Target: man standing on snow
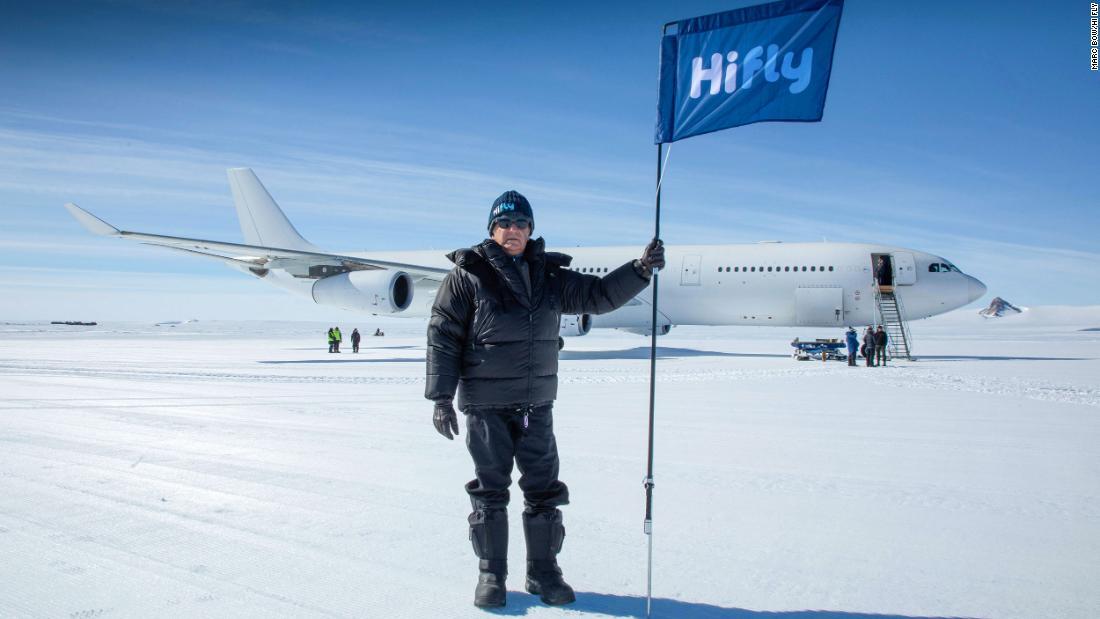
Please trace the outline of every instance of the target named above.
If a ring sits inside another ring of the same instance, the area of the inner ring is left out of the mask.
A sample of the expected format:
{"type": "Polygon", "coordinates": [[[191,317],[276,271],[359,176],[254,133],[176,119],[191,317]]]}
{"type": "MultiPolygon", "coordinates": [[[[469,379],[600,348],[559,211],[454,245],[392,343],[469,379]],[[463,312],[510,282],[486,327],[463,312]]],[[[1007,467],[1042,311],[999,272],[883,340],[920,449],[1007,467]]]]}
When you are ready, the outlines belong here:
{"type": "Polygon", "coordinates": [[[888,336],[881,325],[879,325],[874,336],[875,348],[876,364],[880,366],[886,366],[886,351],[888,340],[888,336]]]}
{"type": "Polygon", "coordinates": [[[874,367],[875,349],[875,333],[872,326],[868,326],[863,337],[863,352],[866,362],[866,367],[874,367]]]}
{"type": "Polygon", "coordinates": [[[507,510],[513,462],[518,464],[524,500],[523,524],[527,553],[526,590],[552,606],[571,603],[576,598],[555,560],[565,536],[560,506],[568,503],[568,487],[558,479],[559,463],[551,411],[557,392],[558,344],[561,314],[602,314],[620,307],[647,287],[654,268],[664,268],[664,246],[657,238],[646,247],[640,260],[631,260],[602,278],[569,270],[571,256],[544,251],[544,239],[529,240],[534,226],[532,209],[525,196],[508,190],[493,202],[488,223],[490,238],[468,249],[456,250],[447,256],[456,265],[442,282],[433,306],[427,334],[427,378],[425,396],[435,402],[433,422],[437,431],[450,440],[459,431],[453,398],[457,395],[457,407],[466,414],[467,446],[474,462],[476,478],[465,485],[473,510],[468,519],[472,544],[480,562],[474,605],[481,607],[498,607],[506,604],[508,528],[507,510]]]}
{"type": "Polygon", "coordinates": [[[849,327],[845,335],[849,366],[856,366],[856,360],[857,350],[859,347],[858,337],[853,327],[849,327]]]}

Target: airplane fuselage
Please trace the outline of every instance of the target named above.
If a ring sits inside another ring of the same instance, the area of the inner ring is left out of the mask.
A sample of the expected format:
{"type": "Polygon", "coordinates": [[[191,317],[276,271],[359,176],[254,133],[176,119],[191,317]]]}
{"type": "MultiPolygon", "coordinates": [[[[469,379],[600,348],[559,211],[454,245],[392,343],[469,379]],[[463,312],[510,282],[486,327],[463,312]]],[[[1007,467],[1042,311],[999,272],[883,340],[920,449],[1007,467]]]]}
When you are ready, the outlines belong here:
{"type": "MultiPolygon", "coordinates": [[[[734,245],[666,245],[667,268],[659,276],[658,333],[674,325],[743,325],[837,327],[882,323],[876,296],[876,266],[882,257],[890,267],[879,275],[891,281],[902,321],[925,318],[958,308],[984,295],[986,287],[941,257],[918,251],[875,244],[766,242],[734,245]]],[[[70,202],[65,208],[90,232],[102,236],[125,238],[219,260],[231,267],[312,299],[316,303],[368,313],[415,317],[429,316],[438,286],[452,266],[443,250],[327,253],[301,237],[250,168],[237,168],[227,171],[245,243],[233,243],[120,230],[70,202]]],[[[590,319],[563,317],[562,334],[583,335],[589,326],[650,332],[653,292],[652,285],[619,309],[590,319]]],[[[641,241],[636,246],[559,249],[573,257],[572,270],[598,277],[641,255],[641,241]]]]}
{"type": "MultiPolygon", "coordinates": [[[[666,246],[667,267],[659,276],[659,321],[666,325],[694,325],[841,326],[874,324],[879,321],[875,299],[874,260],[879,255],[888,255],[893,265],[896,296],[901,300],[903,320],[926,318],[961,307],[984,294],[986,288],[977,280],[955,269],[947,260],[928,253],[883,245],[839,243],[761,243],[736,245],[666,246]]],[[[571,270],[599,276],[640,255],[639,247],[547,248],[573,256],[571,270]]],[[[652,288],[647,289],[631,303],[611,313],[592,317],[592,327],[647,329],[651,319],[652,288]]],[[[442,251],[403,251],[395,252],[345,252],[350,256],[444,268],[453,267],[442,251]]],[[[410,317],[429,315],[437,283],[426,279],[417,284],[411,306],[399,315],[410,317]]],[[[298,293],[311,297],[314,280],[275,274],[269,279],[298,293]]]]}

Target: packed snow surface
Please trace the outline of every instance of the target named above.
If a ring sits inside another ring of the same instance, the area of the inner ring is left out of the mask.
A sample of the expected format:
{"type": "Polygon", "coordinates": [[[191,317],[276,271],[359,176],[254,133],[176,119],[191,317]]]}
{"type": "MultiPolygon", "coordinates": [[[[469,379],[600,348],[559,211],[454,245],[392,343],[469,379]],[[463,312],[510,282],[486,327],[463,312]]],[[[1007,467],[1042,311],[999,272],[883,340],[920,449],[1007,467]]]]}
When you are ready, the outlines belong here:
{"type": "MultiPolygon", "coordinates": [[[[36,323],[0,323],[0,617],[484,617],[471,605],[477,567],[467,536],[469,457],[460,441],[449,442],[434,432],[423,390],[424,323],[369,319],[341,326],[346,339],[356,325],[364,335],[361,353],[327,354],[324,324],[186,322],[160,327],[150,323],[70,327],[36,323]]],[[[969,309],[911,325],[919,359],[878,369],[792,360],[789,340],[842,336],[824,329],[678,328],[660,340],[658,361],[653,572],[654,616],[666,618],[834,619],[943,617],[1100,618],[1100,331],[1100,308],[1035,308],[990,322],[969,309]]],[[[564,479],[571,491],[561,565],[579,600],[568,608],[548,608],[524,591],[519,491],[513,487],[508,608],[492,614],[531,617],[642,617],[645,612],[647,538],[643,532],[648,396],[648,339],[611,330],[567,340],[555,417],[564,479]]]]}

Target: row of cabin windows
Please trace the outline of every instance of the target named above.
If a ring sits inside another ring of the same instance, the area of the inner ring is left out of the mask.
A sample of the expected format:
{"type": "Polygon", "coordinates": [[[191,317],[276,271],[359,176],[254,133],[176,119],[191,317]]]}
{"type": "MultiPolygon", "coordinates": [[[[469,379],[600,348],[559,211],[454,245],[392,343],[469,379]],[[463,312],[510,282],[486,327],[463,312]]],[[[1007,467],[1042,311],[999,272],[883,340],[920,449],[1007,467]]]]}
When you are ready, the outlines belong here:
{"type": "MultiPolygon", "coordinates": [[[[811,272],[826,272],[826,267],[829,272],[834,272],[834,266],[812,266],[808,267],[804,266],[799,267],[797,266],[774,267],[770,266],[766,267],[761,266],[759,267],[736,267],[732,267],[732,272],[784,272],[799,271],[806,272],[807,270],[811,272]]],[[[717,272],[731,272],[731,267],[727,266],[723,267],[719,266],[717,272]]]]}
{"type": "MultiPolygon", "coordinates": [[[[822,272],[834,272],[834,266],[808,266],[762,267],[750,267],[744,266],[740,267],[720,266],[717,272],[786,272],[797,271],[822,272]]],[[[578,272],[585,273],[606,273],[610,270],[606,267],[580,267],[573,269],[578,272]]],[[[948,265],[942,265],[946,271],[948,265]]]]}

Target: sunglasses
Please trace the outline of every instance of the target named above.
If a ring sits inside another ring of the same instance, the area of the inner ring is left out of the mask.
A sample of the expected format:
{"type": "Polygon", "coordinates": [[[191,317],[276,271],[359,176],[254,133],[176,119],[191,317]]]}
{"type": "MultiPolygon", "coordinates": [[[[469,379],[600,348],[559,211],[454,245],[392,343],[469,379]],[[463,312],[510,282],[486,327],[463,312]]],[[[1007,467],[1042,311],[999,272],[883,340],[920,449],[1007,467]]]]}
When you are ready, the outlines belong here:
{"type": "Polygon", "coordinates": [[[520,230],[527,230],[530,226],[530,220],[523,218],[512,219],[505,217],[501,217],[494,220],[494,225],[506,229],[514,225],[520,230]]]}

